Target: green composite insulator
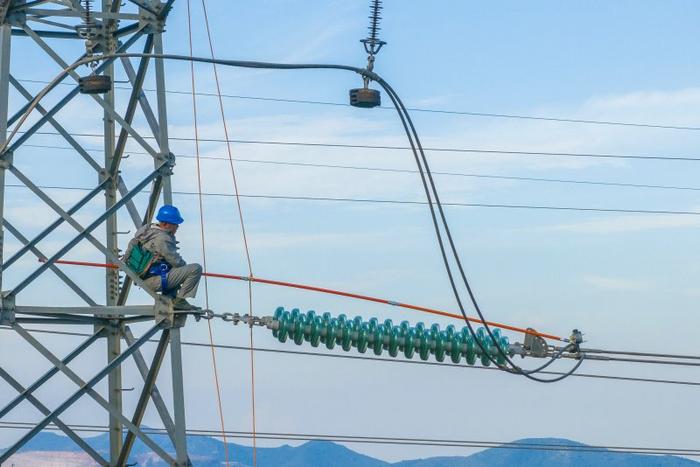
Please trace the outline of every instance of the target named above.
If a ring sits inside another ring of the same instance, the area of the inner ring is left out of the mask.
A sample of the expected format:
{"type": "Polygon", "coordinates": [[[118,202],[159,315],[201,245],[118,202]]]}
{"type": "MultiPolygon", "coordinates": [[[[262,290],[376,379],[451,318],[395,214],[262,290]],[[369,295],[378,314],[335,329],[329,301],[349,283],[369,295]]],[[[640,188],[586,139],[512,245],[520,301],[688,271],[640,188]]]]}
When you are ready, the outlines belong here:
{"type": "Polygon", "coordinates": [[[403,321],[397,326],[389,319],[381,323],[374,317],[366,321],[359,315],[350,321],[344,314],[334,317],[327,312],[320,316],[313,311],[302,313],[296,308],[290,312],[281,307],[275,311],[272,321],[268,327],[272,328],[273,335],[281,342],[291,339],[299,346],[305,341],[316,347],[323,343],[327,349],[333,349],[338,343],[345,352],[355,348],[361,353],[366,353],[369,348],[379,357],[386,349],[391,357],[397,357],[400,351],[406,358],[411,359],[417,353],[421,360],[428,360],[431,354],[441,363],[448,357],[454,364],[464,361],[469,365],[474,365],[478,359],[486,367],[494,360],[500,365],[505,364],[505,356],[510,354],[508,338],[502,335],[500,329],[493,329],[491,338],[484,328],[478,328],[473,337],[467,327],[457,330],[453,325],[449,325],[442,331],[437,323],[427,327],[421,322],[412,327],[408,321],[403,321]]]}

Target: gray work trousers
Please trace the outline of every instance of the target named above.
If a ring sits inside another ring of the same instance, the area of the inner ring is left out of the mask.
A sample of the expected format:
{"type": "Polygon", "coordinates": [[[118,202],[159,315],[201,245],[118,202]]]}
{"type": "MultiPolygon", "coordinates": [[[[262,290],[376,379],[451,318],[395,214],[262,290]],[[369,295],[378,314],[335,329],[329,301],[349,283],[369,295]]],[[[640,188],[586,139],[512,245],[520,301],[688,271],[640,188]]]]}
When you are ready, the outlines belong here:
{"type": "MultiPolygon", "coordinates": [[[[202,268],[199,264],[193,263],[184,266],[171,269],[167,275],[167,292],[172,292],[177,291],[175,296],[182,298],[195,297],[196,293],[202,274],[202,268]]],[[[160,276],[152,276],[145,280],[144,284],[152,290],[158,292],[162,292],[161,287],[161,280],[160,276]]]]}

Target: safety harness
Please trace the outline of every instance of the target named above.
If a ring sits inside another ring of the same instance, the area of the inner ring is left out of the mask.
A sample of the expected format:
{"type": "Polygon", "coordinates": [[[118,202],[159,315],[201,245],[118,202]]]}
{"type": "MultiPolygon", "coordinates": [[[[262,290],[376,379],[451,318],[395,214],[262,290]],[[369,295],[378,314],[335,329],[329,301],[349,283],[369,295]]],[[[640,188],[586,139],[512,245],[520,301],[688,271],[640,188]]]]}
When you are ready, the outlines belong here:
{"type": "Polygon", "coordinates": [[[161,292],[163,295],[167,295],[167,290],[168,286],[167,277],[169,270],[170,272],[171,267],[166,261],[160,261],[155,263],[149,268],[148,273],[150,275],[156,275],[160,276],[161,282],[161,292]]]}
{"type": "Polygon", "coordinates": [[[126,263],[139,277],[146,278],[153,276],[159,276],[161,280],[161,292],[166,296],[168,287],[167,276],[172,267],[157,255],[145,248],[141,241],[136,239],[131,248],[128,257],[124,259],[126,263]]]}

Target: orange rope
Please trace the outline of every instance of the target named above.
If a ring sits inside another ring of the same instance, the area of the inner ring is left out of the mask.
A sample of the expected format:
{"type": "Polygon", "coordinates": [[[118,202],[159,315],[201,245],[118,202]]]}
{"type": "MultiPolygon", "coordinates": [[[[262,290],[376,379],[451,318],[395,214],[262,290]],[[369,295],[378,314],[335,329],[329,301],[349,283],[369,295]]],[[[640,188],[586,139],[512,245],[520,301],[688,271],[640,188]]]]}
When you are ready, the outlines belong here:
{"type": "MultiPolygon", "coordinates": [[[[216,63],[212,63],[219,105],[224,132],[230,168],[237,206],[240,225],[248,267],[249,277],[254,278],[251,257],[248,243],[236,174],[233,159],[227,123],[225,113],[218,72],[216,63]]],[[[252,429],[253,455],[253,467],[257,465],[256,415],[255,398],[255,367],[252,325],[251,321],[250,328],[250,339],[251,393],[252,429]]],[[[201,0],[209,46],[211,58],[215,60],[215,55],[213,45],[206,4],[206,0],[201,0]]],[[[253,281],[248,281],[248,290],[249,314],[253,316],[253,298],[252,287],[253,281]]]]}
{"type": "MultiPolygon", "coordinates": [[[[190,60],[193,115],[194,124],[196,159],[196,167],[198,187],[198,193],[201,237],[202,241],[202,247],[203,267],[206,272],[207,269],[205,239],[205,229],[203,209],[203,203],[200,160],[199,139],[197,113],[194,62],[190,60]]],[[[228,447],[221,396],[221,392],[218,373],[212,328],[211,323],[208,321],[208,328],[212,361],[217,397],[217,402],[224,448],[226,466],[230,467],[228,447]]],[[[191,1],[187,0],[187,12],[189,39],[189,48],[190,56],[193,56],[193,48],[191,18],[191,1]]],[[[208,282],[206,275],[204,278],[205,298],[206,308],[209,309],[208,282]]]]}
{"type": "MultiPolygon", "coordinates": [[[[394,306],[398,307],[452,318],[460,320],[464,319],[462,315],[425,307],[359,294],[331,289],[295,283],[258,278],[250,278],[246,276],[206,272],[202,275],[209,277],[243,281],[248,281],[265,284],[311,291],[378,303],[394,306]]],[[[532,329],[528,329],[490,321],[482,321],[476,318],[468,317],[468,321],[472,322],[497,327],[515,332],[542,337],[542,338],[568,342],[567,340],[555,335],[538,332],[532,329]]],[[[111,264],[78,261],[60,260],[56,260],[55,264],[61,264],[82,266],[101,267],[118,268],[118,266],[111,264]]]]}

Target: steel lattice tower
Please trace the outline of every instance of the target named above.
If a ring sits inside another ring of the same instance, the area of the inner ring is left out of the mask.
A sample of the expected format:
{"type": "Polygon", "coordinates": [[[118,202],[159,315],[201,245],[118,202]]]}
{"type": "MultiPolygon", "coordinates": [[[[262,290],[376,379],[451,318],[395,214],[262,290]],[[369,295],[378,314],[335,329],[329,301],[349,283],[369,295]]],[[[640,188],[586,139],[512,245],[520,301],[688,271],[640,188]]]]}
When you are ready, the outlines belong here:
{"type": "Polygon", "coordinates": [[[136,229],[151,220],[159,202],[172,203],[170,176],[176,160],[169,149],[164,60],[141,57],[134,64],[130,59],[110,57],[114,53],[130,52],[162,54],[164,26],[174,0],[130,0],[123,5],[121,0],[71,0],[0,0],[0,147],[7,141],[8,130],[18,123],[34,97],[12,73],[19,57],[13,55],[14,42],[38,50],[58,66],[46,72],[46,80],[52,80],[58,71],[88,56],[103,56],[93,69],[96,75],[109,76],[114,82],[115,68],[122,68],[129,81],[128,100],[118,98],[114,91],[86,96],[80,93],[78,82],[86,67],[71,72],[64,82],[72,85],[51,90],[60,97],[49,106],[39,104],[26,124],[0,155],[0,210],[3,220],[0,230],[0,289],[2,293],[0,324],[10,327],[53,365],[50,370],[26,387],[0,365],[0,376],[20,394],[0,410],[1,419],[23,401],[30,402],[45,418],[0,456],[1,464],[51,422],[72,439],[100,465],[124,465],[136,438],[140,440],[171,465],[190,465],[187,454],[180,330],[188,316],[174,312],[170,300],[149,292],[154,301],[145,305],[126,305],[130,287],[142,281],[120,261],[117,212],[125,211],[136,229]],[[34,136],[48,129],[59,133],[72,150],[71,157],[94,168],[97,184],[78,202],[65,209],[14,164],[13,155],[34,136]],[[54,263],[81,242],[91,244],[107,261],[118,265],[120,269],[106,269],[104,305],[94,299],[54,263]],[[6,178],[8,171],[56,214],[56,218],[37,235],[27,235],[4,217],[6,178]],[[60,420],[61,415],[84,395],[91,397],[109,414],[110,457],[106,460],[60,420]],[[95,101],[95,121],[103,120],[103,161],[99,162],[60,121],[68,116],[61,110],[78,98],[95,101]],[[92,326],[95,333],[64,357],[57,357],[23,327],[27,322],[46,325],[81,324],[92,326]],[[86,304],[78,307],[36,306],[33,295],[22,292],[49,269],[86,304]],[[153,157],[153,169],[129,187],[121,173],[126,144],[129,140],[153,157]],[[125,415],[122,405],[121,365],[132,357],[144,381],[135,411],[125,415]],[[78,385],[56,409],[48,408],[32,394],[59,372],[78,385]],[[68,364],[86,350],[106,343],[107,364],[88,380],[82,380],[68,364]],[[174,458],[139,428],[150,399],[155,406],[174,447],[174,458]],[[173,392],[172,415],[156,386],[156,379],[169,346],[173,392]],[[42,253],[42,241],[60,227],[73,227],[72,237],[52,253],[42,253]],[[39,258],[30,273],[8,285],[6,271],[20,259],[39,258]],[[102,210],[88,222],[79,222],[75,216],[102,193],[106,199],[102,210]],[[6,232],[24,245],[8,259],[1,252],[6,232]],[[145,361],[140,346],[156,336],[159,343],[152,361],[145,361]],[[137,110],[144,116],[151,134],[141,134],[132,125],[137,110]],[[132,322],[152,322],[147,332],[136,339],[129,326],[132,322]],[[155,102],[151,103],[142,89],[147,75],[155,81],[155,102]],[[54,45],[58,43],[82,47],[83,55],[65,59],[66,47],[54,45]],[[21,106],[10,109],[12,88],[25,99],[21,106]],[[108,381],[108,396],[100,395],[93,387],[106,377],[108,381]],[[145,206],[137,206],[136,195],[145,190],[151,190],[145,206]],[[95,236],[96,229],[106,235],[102,241],[95,236]]]}

